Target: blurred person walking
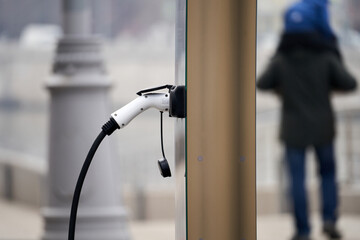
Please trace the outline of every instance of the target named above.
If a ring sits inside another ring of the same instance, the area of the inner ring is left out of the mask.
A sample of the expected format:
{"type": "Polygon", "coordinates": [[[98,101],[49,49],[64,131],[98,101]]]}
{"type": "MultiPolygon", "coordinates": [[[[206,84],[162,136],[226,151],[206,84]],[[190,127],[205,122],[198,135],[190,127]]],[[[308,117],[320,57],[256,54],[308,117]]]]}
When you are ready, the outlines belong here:
{"type": "Polygon", "coordinates": [[[338,215],[338,191],[336,183],[336,169],[334,149],[335,123],[333,111],[330,100],[330,94],[332,90],[343,91],[350,91],[356,88],[356,80],[350,75],[341,61],[341,56],[337,46],[336,36],[332,31],[328,21],[326,5],[328,0],[303,0],[291,6],[285,14],[285,32],[282,36],[278,49],[267,68],[258,80],[257,85],[260,90],[275,90],[282,102],[280,137],[285,146],[285,154],[290,181],[290,191],[296,230],[292,240],[310,240],[310,228],[308,216],[307,196],[305,186],[305,153],[308,147],[313,147],[316,153],[319,173],[321,180],[321,189],[323,232],[331,239],[341,239],[341,235],[336,226],[338,215]],[[326,12],[326,14],[320,12],[319,8],[326,12]]]}

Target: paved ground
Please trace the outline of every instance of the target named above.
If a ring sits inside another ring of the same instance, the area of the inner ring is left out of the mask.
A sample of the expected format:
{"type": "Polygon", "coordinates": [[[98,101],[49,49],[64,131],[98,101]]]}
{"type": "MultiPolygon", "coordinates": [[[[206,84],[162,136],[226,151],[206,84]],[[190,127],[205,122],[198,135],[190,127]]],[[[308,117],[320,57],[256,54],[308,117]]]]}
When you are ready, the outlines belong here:
{"type": "MultiPolygon", "coordinates": [[[[258,218],[258,240],[287,240],[291,238],[292,234],[292,224],[291,217],[287,215],[280,215],[276,216],[270,215],[272,216],[263,216],[258,218]]],[[[360,216],[351,216],[347,215],[342,217],[339,222],[339,227],[343,233],[344,237],[344,240],[360,240],[360,216]]],[[[321,226],[319,217],[313,216],[312,220],[313,230],[313,240],[327,240],[321,233],[321,226]]]]}
{"type": "MultiPolygon", "coordinates": [[[[11,203],[1,200],[0,201],[0,240],[34,240],[41,239],[41,235],[43,224],[39,213],[37,210],[18,204],[11,203]]],[[[174,234],[175,230],[173,221],[147,221],[145,222],[130,222],[130,228],[133,238],[132,240],[175,240],[174,234]]],[[[258,218],[258,240],[287,240],[291,236],[292,228],[290,216],[285,215],[263,216],[258,218]]],[[[343,216],[339,223],[340,227],[344,233],[345,237],[344,240],[360,240],[360,216],[343,216]]],[[[320,233],[320,223],[318,217],[313,217],[312,221],[314,226],[313,240],[325,240],[320,233]]]]}
{"type": "MultiPolygon", "coordinates": [[[[40,214],[38,210],[30,207],[2,200],[0,200],[0,240],[36,240],[41,239],[43,224],[40,214]]],[[[149,240],[172,240],[176,238],[174,236],[175,230],[173,221],[161,221],[151,222],[147,221],[145,222],[130,222],[130,231],[132,235],[132,240],[140,240],[144,239],[149,240]]]]}

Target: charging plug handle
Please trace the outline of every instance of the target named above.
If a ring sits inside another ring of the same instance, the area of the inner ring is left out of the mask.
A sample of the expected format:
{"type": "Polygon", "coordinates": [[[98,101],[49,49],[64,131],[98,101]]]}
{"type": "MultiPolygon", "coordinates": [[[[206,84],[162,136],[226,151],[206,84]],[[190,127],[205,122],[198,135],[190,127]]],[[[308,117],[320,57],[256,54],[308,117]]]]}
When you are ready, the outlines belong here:
{"type": "Polygon", "coordinates": [[[164,89],[168,89],[170,92],[170,89],[174,87],[173,85],[165,85],[161,86],[152,88],[144,89],[136,93],[137,95],[141,96],[145,93],[153,92],[156,91],[164,89]]]}

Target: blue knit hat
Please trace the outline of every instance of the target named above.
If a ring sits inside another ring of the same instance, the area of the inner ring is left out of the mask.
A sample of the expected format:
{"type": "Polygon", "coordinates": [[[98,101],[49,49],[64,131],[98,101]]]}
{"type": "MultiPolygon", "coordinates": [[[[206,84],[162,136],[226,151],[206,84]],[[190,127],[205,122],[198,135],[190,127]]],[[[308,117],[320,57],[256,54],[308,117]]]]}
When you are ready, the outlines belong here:
{"type": "Polygon", "coordinates": [[[286,10],[284,18],[285,26],[285,33],[297,33],[316,32],[322,34],[326,37],[332,38],[334,35],[333,31],[330,26],[329,22],[328,11],[328,0],[302,0],[292,5],[286,10]]]}

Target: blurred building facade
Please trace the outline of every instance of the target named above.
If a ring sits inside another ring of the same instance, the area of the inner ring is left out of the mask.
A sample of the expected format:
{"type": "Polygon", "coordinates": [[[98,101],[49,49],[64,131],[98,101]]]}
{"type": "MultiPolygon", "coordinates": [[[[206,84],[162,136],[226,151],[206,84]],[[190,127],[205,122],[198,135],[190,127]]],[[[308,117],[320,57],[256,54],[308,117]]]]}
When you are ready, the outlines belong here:
{"type": "Polygon", "coordinates": [[[348,0],[347,4],[348,4],[347,8],[348,8],[350,20],[351,26],[355,29],[360,32],[360,16],[358,13],[358,9],[360,9],[360,1],[356,0],[348,0]]]}
{"type": "MultiPolygon", "coordinates": [[[[91,0],[93,19],[92,24],[93,32],[108,38],[112,38],[125,31],[135,35],[143,33],[149,25],[161,20],[174,21],[170,13],[175,10],[173,1],[161,0],[91,0]]],[[[29,23],[38,24],[51,24],[61,26],[61,0],[0,0],[0,36],[12,39],[19,38],[23,30],[29,23]]]]}

